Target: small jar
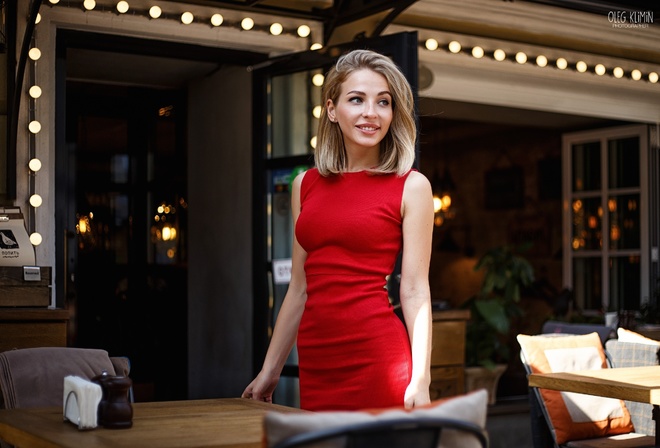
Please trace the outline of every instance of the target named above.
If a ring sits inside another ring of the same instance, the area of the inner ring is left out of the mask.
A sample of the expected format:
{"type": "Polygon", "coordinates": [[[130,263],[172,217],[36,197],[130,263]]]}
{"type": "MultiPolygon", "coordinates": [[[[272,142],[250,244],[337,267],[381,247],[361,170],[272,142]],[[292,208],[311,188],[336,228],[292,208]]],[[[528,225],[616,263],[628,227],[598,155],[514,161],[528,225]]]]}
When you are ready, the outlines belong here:
{"type": "Polygon", "coordinates": [[[129,398],[129,392],[132,385],[132,380],[124,376],[116,376],[108,375],[107,370],[92,379],[92,381],[100,385],[102,389],[102,398],[98,410],[98,424],[109,429],[124,429],[132,427],[132,422],[133,410],[129,398]]]}

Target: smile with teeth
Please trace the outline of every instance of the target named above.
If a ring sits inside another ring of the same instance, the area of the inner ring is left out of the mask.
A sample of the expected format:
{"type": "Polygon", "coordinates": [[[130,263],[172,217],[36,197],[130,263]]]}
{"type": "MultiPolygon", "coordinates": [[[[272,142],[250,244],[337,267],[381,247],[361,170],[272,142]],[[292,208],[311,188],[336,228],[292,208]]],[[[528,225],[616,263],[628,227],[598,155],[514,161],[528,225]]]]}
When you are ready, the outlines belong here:
{"type": "Polygon", "coordinates": [[[374,131],[378,129],[378,127],[377,126],[359,125],[357,127],[362,130],[367,131],[374,131]]]}

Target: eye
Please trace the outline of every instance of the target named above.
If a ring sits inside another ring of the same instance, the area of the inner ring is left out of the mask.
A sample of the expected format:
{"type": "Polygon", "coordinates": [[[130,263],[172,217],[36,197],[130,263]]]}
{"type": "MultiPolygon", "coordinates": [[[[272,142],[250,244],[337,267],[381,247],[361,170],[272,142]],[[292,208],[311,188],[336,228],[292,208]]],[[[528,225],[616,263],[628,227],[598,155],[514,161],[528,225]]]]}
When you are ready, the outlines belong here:
{"type": "Polygon", "coordinates": [[[362,103],[362,98],[357,96],[355,97],[353,97],[349,98],[349,102],[354,103],[362,103]]]}
{"type": "Polygon", "coordinates": [[[389,106],[390,104],[390,100],[388,99],[382,99],[377,103],[383,106],[389,106]]]}

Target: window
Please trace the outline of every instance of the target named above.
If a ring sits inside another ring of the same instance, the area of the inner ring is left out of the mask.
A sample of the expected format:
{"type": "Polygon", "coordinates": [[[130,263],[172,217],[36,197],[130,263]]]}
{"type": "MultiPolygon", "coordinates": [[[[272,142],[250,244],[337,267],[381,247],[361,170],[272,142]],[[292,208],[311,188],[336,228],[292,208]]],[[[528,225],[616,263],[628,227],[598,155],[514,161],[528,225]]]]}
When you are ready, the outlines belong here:
{"type": "Polygon", "coordinates": [[[635,310],[649,300],[648,209],[648,132],[646,126],[630,126],[567,134],[563,137],[564,259],[564,283],[573,290],[576,307],[580,310],[606,311],[635,310]]]}

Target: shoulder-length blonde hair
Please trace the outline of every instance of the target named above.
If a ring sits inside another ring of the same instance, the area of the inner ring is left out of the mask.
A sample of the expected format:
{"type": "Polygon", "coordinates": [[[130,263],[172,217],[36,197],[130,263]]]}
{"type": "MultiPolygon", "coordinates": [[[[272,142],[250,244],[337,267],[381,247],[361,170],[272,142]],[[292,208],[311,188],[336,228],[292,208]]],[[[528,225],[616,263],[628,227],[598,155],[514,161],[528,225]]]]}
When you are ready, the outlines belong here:
{"type": "Polygon", "coordinates": [[[412,90],[404,75],[392,60],[381,54],[368,50],[354,50],[340,57],[336,63],[326,75],[322,93],[323,108],[321,113],[317,137],[317,144],[314,154],[316,166],[321,175],[339,174],[346,170],[346,153],[341,130],[337,124],[330,122],[327,113],[327,103],[330,99],[336,104],[339,99],[342,85],[351,74],[359,70],[368,69],[384,76],[391,90],[393,115],[391,124],[388,132],[381,142],[380,149],[379,165],[370,171],[380,174],[395,173],[402,175],[410,170],[415,160],[416,124],[414,113],[414,103],[412,90]]]}

